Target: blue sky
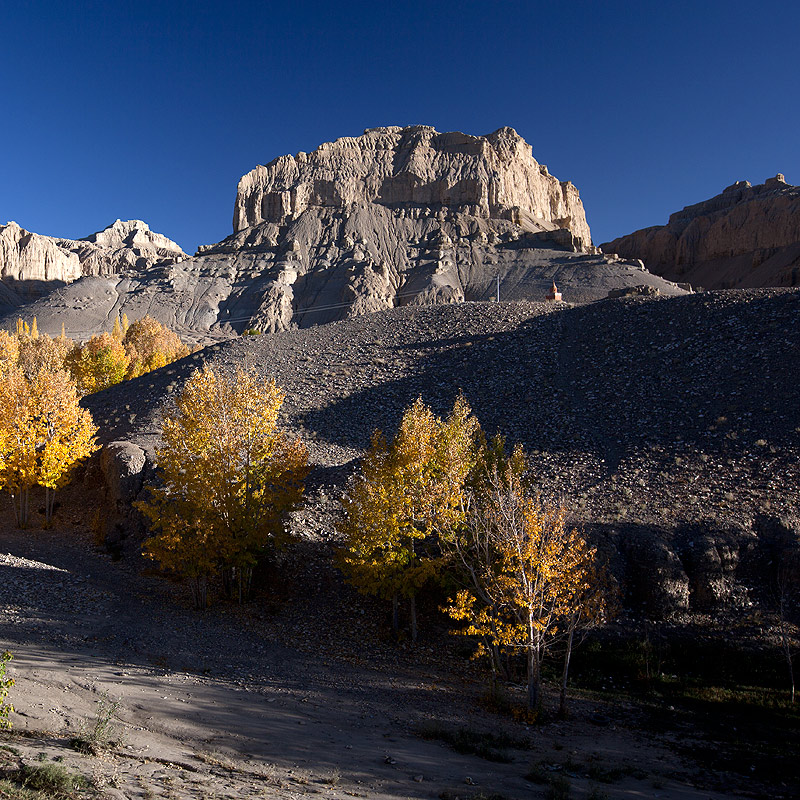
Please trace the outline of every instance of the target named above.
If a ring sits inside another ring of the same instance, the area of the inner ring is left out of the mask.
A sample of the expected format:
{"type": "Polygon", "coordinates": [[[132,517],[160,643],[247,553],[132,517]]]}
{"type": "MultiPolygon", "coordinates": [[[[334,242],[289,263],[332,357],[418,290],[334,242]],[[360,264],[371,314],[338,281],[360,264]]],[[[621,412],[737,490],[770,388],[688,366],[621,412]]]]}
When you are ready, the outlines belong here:
{"type": "Polygon", "coordinates": [[[785,2],[525,2],[282,2],[95,2],[20,1],[4,6],[0,74],[4,112],[0,130],[0,224],[11,219],[38,233],[76,238],[104,227],[117,218],[140,218],[190,251],[229,235],[237,180],[245,172],[282,154],[313,150],[319,143],[381,125],[431,124],[438,129],[483,134],[509,124],[533,145],[535,157],[562,180],[571,179],[580,189],[595,243],[647,226],[664,223],[669,213],[713,195],[740,178],[757,183],[781,170],[790,183],[800,183],[800,95],[796,46],[800,33],[800,4],[785,2]]]}

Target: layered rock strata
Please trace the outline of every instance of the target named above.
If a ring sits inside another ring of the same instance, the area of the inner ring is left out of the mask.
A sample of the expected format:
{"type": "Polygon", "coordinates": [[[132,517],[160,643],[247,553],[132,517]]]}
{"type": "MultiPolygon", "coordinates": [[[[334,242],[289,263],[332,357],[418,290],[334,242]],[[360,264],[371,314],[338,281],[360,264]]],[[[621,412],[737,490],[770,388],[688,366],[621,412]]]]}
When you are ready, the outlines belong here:
{"type": "Polygon", "coordinates": [[[487,136],[472,136],[456,132],[439,134],[430,126],[368,128],[362,136],[341,138],[324,144],[311,154],[285,155],[246,174],[239,182],[233,220],[234,233],[266,222],[280,225],[313,207],[345,210],[365,204],[377,204],[390,208],[458,209],[467,214],[483,218],[510,219],[520,212],[529,215],[545,229],[562,228],[570,230],[584,247],[592,243],[578,191],[570,181],[560,182],[532,157],[532,148],[512,128],[504,127],[487,136]]]}
{"type": "Polygon", "coordinates": [[[779,174],[754,187],[748,181],[738,181],[710,200],[689,206],[671,215],[667,225],[643,229],[601,245],[604,252],[643,260],[649,270],[670,280],[713,288],[752,288],[800,285],[800,187],[787,184],[783,175],[779,174]]]}

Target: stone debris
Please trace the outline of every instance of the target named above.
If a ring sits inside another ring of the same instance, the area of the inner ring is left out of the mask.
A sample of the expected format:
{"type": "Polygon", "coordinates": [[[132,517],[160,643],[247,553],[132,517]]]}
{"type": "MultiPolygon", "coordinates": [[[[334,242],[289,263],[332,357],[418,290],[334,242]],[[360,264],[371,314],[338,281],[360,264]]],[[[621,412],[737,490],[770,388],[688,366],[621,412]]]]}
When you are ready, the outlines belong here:
{"type": "Polygon", "coordinates": [[[757,516],[793,514],[800,505],[800,406],[796,376],[800,373],[800,293],[791,289],[705,293],[673,298],[622,297],[572,309],[555,303],[479,303],[399,308],[311,329],[248,337],[209,347],[177,363],[86,399],[106,441],[131,441],[153,458],[162,411],[194,369],[206,364],[226,372],[249,366],[274,379],[287,392],[281,422],[307,442],[313,464],[307,506],[296,514],[292,524],[300,538],[333,542],[338,498],[376,428],[393,436],[403,411],[420,395],[438,414],[446,414],[462,390],[488,435],[499,433],[527,448],[538,481],[549,493],[566,498],[574,518],[598,544],[626,589],[629,608],[657,616],[749,608],[759,601],[759,582],[746,571],[762,548],[754,526],[757,516]],[[119,412],[129,405],[136,419],[119,412]]]}

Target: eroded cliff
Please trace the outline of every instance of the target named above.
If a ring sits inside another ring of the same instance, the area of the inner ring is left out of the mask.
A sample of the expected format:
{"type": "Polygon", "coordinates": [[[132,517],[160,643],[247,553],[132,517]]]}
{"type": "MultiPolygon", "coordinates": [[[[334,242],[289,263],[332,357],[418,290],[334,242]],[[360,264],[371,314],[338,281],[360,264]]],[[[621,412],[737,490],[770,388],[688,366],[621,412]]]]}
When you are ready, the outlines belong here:
{"type": "Polygon", "coordinates": [[[800,285],[800,187],[787,184],[783,175],[779,174],[760,185],[752,186],[748,181],[738,181],[710,200],[689,206],[671,215],[667,225],[643,229],[601,245],[604,252],[643,260],[649,270],[672,280],[683,281],[709,288],[751,288],[800,285]]]}

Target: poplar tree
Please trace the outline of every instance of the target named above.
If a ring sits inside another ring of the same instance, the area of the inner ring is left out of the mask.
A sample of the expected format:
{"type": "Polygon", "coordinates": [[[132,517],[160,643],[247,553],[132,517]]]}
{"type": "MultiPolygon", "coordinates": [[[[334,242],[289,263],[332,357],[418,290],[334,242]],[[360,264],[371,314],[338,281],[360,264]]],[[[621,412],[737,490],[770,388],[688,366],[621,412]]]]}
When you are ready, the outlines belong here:
{"type": "Polygon", "coordinates": [[[373,436],[371,447],[362,461],[360,473],[351,485],[344,500],[344,517],[338,528],[346,540],[338,560],[346,577],[359,591],[392,600],[393,629],[398,630],[398,607],[401,596],[409,601],[412,642],[417,636],[416,595],[423,586],[436,575],[443,563],[438,539],[459,526],[464,513],[463,495],[468,478],[476,462],[480,435],[479,426],[465,399],[459,396],[447,421],[437,418],[420,398],[404,414],[397,434],[390,445],[378,431],[373,436]]]}
{"type": "Polygon", "coordinates": [[[67,364],[80,392],[85,395],[94,393],[120,382],[125,378],[129,363],[129,359],[122,344],[109,333],[102,333],[92,337],[85,343],[74,348],[67,359],[67,364]]]}
{"type": "Polygon", "coordinates": [[[45,525],[51,523],[55,490],[65,485],[73,468],[96,449],[94,438],[96,430],[89,411],[80,407],[78,395],[74,384],[63,370],[54,372],[43,370],[28,381],[18,367],[12,367],[0,380],[0,488],[7,490],[12,496],[16,521],[19,527],[26,527],[29,517],[29,492],[36,484],[45,487],[45,525]]]}
{"type": "Polygon", "coordinates": [[[301,500],[307,468],[307,452],[302,443],[283,434],[276,425],[284,395],[273,382],[263,382],[253,373],[239,369],[233,378],[206,367],[193,373],[173,409],[164,416],[161,445],[155,453],[161,484],[151,489],[151,499],[137,505],[150,521],[155,534],[145,542],[145,553],[165,567],[190,579],[196,607],[206,607],[208,579],[221,571],[228,591],[241,601],[249,590],[254,565],[285,541],[285,517],[301,500]]]}
{"type": "Polygon", "coordinates": [[[468,517],[460,536],[453,539],[453,547],[471,585],[457,593],[446,610],[453,619],[466,623],[461,633],[479,638],[478,654],[487,654],[492,659],[498,650],[521,652],[525,656],[527,676],[527,704],[530,712],[538,711],[541,700],[541,670],[543,658],[559,633],[567,637],[567,654],[564,665],[562,707],[565,703],[567,677],[574,634],[580,625],[602,617],[605,609],[598,570],[595,561],[596,551],[586,543],[578,530],[567,525],[564,504],[544,500],[527,489],[519,475],[509,468],[503,476],[496,471],[488,477],[481,493],[473,496],[468,517]]]}

